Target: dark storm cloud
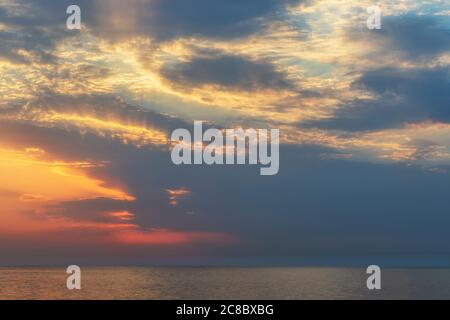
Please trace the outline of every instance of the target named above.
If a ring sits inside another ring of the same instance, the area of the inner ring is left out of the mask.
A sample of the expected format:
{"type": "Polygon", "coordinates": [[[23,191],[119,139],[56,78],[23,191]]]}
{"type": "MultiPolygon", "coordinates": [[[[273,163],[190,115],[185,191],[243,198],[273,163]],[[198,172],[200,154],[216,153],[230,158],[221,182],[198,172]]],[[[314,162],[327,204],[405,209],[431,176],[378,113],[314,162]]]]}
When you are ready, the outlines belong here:
{"type": "Polygon", "coordinates": [[[401,53],[404,58],[412,59],[425,58],[432,58],[450,50],[450,18],[447,16],[433,16],[408,14],[399,16],[389,16],[383,17],[381,30],[353,30],[349,31],[349,40],[364,40],[372,43],[381,40],[382,50],[396,51],[401,53]]]}
{"type": "Polygon", "coordinates": [[[179,85],[190,87],[196,87],[204,85],[215,85],[234,90],[251,91],[263,89],[272,89],[276,90],[293,88],[286,74],[276,70],[274,66],[268,62],[254,61],[239,56],[223,55],[208,57],[197,57],[188,62],[163,67],[161,74],[175,86],[179,85]]]}
{"type": "Polygon", "coordinates": [[[450,30],[449,26],[450,18],[447,16],[427,16],[405,15],[398,17],[388,17],[384,20],[382,29],[377,34],[382,37],[387,37],[391,39],[393,47],[403,51],[408,56],[414,58],[423,56],[438,55],[446,52],[450,50],[450,30]]]}
{"type": "Polygon", "coordinates": [[[375,95],[375,99],[357,99],[346,105],[341,106],[332,118],[322,121],[301,123],[302,126],[317,126],[322,128],[337,129],[352,131],[359,131],[398,127],[406,123],[415,123],[428,120],[450,123],[450,74],[448,68],[421,69],[404,70],[391,68],[368,71],[352,84],[354,88],[366,90],[375,95]]]}
{"type": "Polygon", "coordinates": [[[156,37],[160,39],[168,39],[178,37],[198,35],[201,36],[217,38],[232,38],[249,35],[249,34],[260,31],[264,26],[262,18],[270,16],[275,16],[284,5],[301,2],[292,0],[285,1],[273,0],[223,0],[219,1],[201,0],[155,0],[151,5],[151,10],[155,12],[153,21],[151,23],[156,37]]]}
{"type": "MultiPolygon", "coordinates": [[[[82,21],[88,24],[93,32],[110,39],[118,39],[133,36],[147,36],[159,41],[164,41],[182,37],[235,38],[246,36],[264,29],[266,22],[276,18],[283,13],[285,6],[300,3],[302,0],[221,0],[217,1],[203,0],[135,0],[131,1],[111,0],[80,0],[74,1],[64,0],[60,1],[46,0],[35,1],[23,0],[19,2],[29,7],[31,12],[25,15],[13,16],[6,15],[9,22],[25,27],[30,27],[38,25],[65,27],[66,9],[71,4],[80,5],[82,12],[82,21]]],[[[1,10],[0,16],[5,16],[5,10],[1,10]]]]}
{"type": "Polygon", "coordinates": [[[237,167],[229,166],[175,166],[165,159],[143,154],[128,154],[110,173],[126,182],[129,188],[140,199],[134,208],[140,226],[154,226],[187,230],[218,230],[231,234],[240,240],[240,248],[224,249],[223,253],[230,256],[249,255],[276,255],[295,256],[307,254],[370,254],[376,252],[418,252],[432,247],[439,252],[449,251],[448,243],[449,237],[445,227],[449,221],[446,209],[450,203],[447,197],[438,196],[447,192],[449,185],[448,174],[437,174],[418,168],[404,165],[372,164],[345,161],[323,158],[323,153],[333,151],[315,147],[291,147],[283,146],[281,150],[282,160],[280,174],[267,179],[258,175],[258,170],[248,166],[237,167]],[[171,209],[158,199],[158,193],[151,191],[157,184],[161,189],[170,186],[186,187],[192,194],[176,207],[171,209]],[[151,158],[151,164],[159,170],[151,170],[148,164],[151,158]],[[195,213],[188,216],[187,211],[195,213]]]}

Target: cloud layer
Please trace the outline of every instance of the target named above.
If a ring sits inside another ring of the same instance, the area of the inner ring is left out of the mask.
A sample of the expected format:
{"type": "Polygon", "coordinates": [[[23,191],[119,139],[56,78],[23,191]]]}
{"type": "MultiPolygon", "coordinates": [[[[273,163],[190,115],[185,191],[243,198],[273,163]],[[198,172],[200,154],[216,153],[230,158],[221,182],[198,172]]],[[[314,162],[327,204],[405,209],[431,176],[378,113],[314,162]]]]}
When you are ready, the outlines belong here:
{"type": "Polygon", "coordinates": [[[0,247],[0,263],[63,263],[73,258],[91,263],[142,263],[165,262],[193,263],[197,259],[213,263],[263,259],[275,264],[315,255],[342,256],[413,254],[432,253],[449,256],[448,200],[450,153],[450,56],[448,11],[442,4],[384,1],[382,30],[366,30],[366,8],[371,1],[356,1],[194,0],[76,1],[82,10],[82,30],[72,31],[65,29],[67,1],[0,0],[0,148],[1,203],[0,232],[0,247]],[[207,121],[207,127],[224,128],[248,127],[281,129],[280,174],[269,178],[260,176],[255,166],[174,166],[170,159],[170,134],[176,128],[192,129],[193,120],[207,121]]]}

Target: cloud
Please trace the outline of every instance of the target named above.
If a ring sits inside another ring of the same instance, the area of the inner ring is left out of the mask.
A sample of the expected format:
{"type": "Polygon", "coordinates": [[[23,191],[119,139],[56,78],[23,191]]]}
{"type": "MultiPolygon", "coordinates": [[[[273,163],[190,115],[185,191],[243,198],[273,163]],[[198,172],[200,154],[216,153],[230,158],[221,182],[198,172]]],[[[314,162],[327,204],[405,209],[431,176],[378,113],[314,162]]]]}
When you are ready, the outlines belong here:
{"type": "Polygon", "coordinates": [[[264,26],[264,21],[262,18],[276,15],[278,10],[282,9],[285,4],[300,2],[291,0],[286,1],[268,0],[249,0],[245,1],[237,0],[224,0],[220,1],[198,0],[155,0],[151,5],[150,9],[155,13],[151,22],[155,36],[160,39],[167,39],[179,37],[194,36],[200,36],[214,38],[234,38],[246,36],[252,33],[261,31],[264,26]]]}
{"type": "Polygon", "coordinates": [[[45,64],[55,64],[57,59],[53,52],[58,42],[77,33],[67,31],[65,25],[65,10],[58,13],[52,6],[46,8],[45,4],[38,4],[25,1],[19,1],[16,4],[6,3],[0,9],[0,20],[4,27],[0,31],[0,56],[15,64],[28,64],[34,62],[45,64]]]}
{"type": "MultiPolygon", "coordinates": [[[[210,257],[219,244],[221,254],[228,257],[281,255],[287,257],[312,254],[369,254],[373,252],[408,252],[432,247],[439,252],[447,251],[448,233],[443,226],[448,225],[448,199],[438,196],[448,190],[448,174],[437,174],[412,166],[362,163],[324,158],[322,153],[333,151],[317,147],[281,146],[282,171],[271,179],[261,179],[256,168],[248,166],[180,166],[172,165],[167,151],[137,147],[107,140],[97,135],[68,133],[61,128],[36,128],[32,131],[25,130],[23,123],[16,133],[24,135],[23,140],[36,148],[47,146],[52,151],[74,160],[87,157],[106,160],[108,165],[86,168],[86,174],[108,186],[119,185],[136,199],[131,201],[101,197],[48,203],[43,212],[50,221],[45,225],[54,227],[43,240],[28,234],[19,242],[14,240],[14,254],[11,249],[0,248],[3,258],[14,257],[17,251],[37,244],[45,246],[61,238],[66,240],[59,244],[66,250],[60,257],[67,257],[87,247],[91,253],[108,247],[114,253],[89,256],[91,262],[118,257],[142,262],[147,255],[135,248],[142,246],[161,257],[160,245],[177,245],[166,249],[164,254],[199,252],[210,257]],[[186,195],[175,206],[171,204],[171,195],[169,190],[186,195]],[[118,220],[114,213],[129,212],[133,220],[118,220]],[[46,134],[45,139],[39,139],[39,133],[46,134]],[[433,210],[429,211],[428,203],[433,203],[433,210]],[[121,246],[128,247],[122,253],[121,246]],[[193,243],[197,249],[191,249],[193,243]]],[[[13,124],[0,127],[12,137],[13,124]]],[[[59,249],[54,246],[47,250],[55,256],[59,249]]]]}
{"type": "Polygon", "coordinates": [[[268,62],[254,61],[239,56],[225,55],[220,55],[209,57],[195,57],[191,61],[177,64],[164,66],[161,72],[162,76],[171,82],[174,86],[191,87],[197,87],[211,85],[230,90],[253,91],[265,89],[278,90],[291,89],[292,85],[289,81],[286,74],[276,70],[275,66],[268,62]]]}
{"type": "Polygon", "coordinates": [[[439,153],[445,152],[445,146],[443,146],[435,142],[423,139],[417,139],[419,140],[412,141],[411,143],[415,148],[416,146],[416,150],[412,156],[411,155],[412,159],[421,161],[422,160],[432,159],[435,158],[441,154],[439,153]]]}
{"type": "Polygon", "coordinates": [[[332,118],[323,120],[302,123],[303,126],[317,126],[322,128],[355,131],[373,130],[397,127],[407,123],[416,123],[429,120],[439,122],[450,123],[450,110],[448,106],[450,99],[450,74],[448,68],[421,69],[405,69],[385,68],[366,72],[353,83],[353,90],[365,90],[374,95],[374,99],[356,99],[346,104],[340,106],[332,118]]]}
{"type": "MultiPolygon", "coordinates": [[[[298,4],[302,0],[248,0],[244,1],[236,0],[221,0],[212,2],[208,0],[134,0],[125,2],[118,0],[79,0],[75,3],[81,7],[83,21],[88,24],[91,30],[95,33],[110,39],[121,39],[131,36],[145,36],[150,37],[157,41],[168,41],[182,37],[202,37],[220,39],[227,39],[243,37],[263,30],[267,19],[275,18],[284,12],[285,5],[298,4]]],[[[49,0],[42,0],[36,3],[28,0],[21,0],[22,5],[35,8],[45,13],[38,21],[42,22],[47,17],[50,24],[65,23],[66,16],[65,10],[73,1],[64,0],[56,2],[49,0]]],[[[32,20],[13,17],[9,19],[25,24],[30,25],[32,20]]]]}
{"type": "Polygon", "coordinates": [[[174,128],[186,127],[186,123],[172,117],[129,105],[119,98],[108,95],[61,95],[44,93],[23,105],[3,109],[0,115],[0,121],[8,123],[27,124],[34,126],[48,128],[59,128],[68,131],[82,132],[83,134],[90,133],[105,138],[119,141],[126,144],[133,144],[138,146],[157,147],[167,148],[169,144],[168,135],[174,128]]]}
{"type": "MultiPolygon", "coordinates": [[[[56,203],[50,203],[45,209],[45,217],[64,217],[80,221],[85,221],[109,223],[116,223],[123,222],[120,217],[113,214],[120,212],[127,212],[129,211],[133,201],[126,201],[108,198],[98,197],[100,198],[85,199],[74,201],[67,201],[56,203]]],[[[33,214],[37,216],[39,215],[33,214]]]]}
{"type": "MultiPolygon", "coordinates": [[[[449,189],[447,143],[445,136],[450,129],[432,125],[427,129],[403,129],[362,133],[354,132],[398,127],[410,122],[421,123],[427,120],[450,123],[449,69],[445,66],[426,68],[406,59],[433,58],[448,52],[448,33],[437,17],[387,17],[382,31],[370,33],[370,41],[381,43],[380,52],[395,52],[400,66],[389,69],[381,58],[368,66],[372,47],[355,46],[340,34],[343,20],[328,3],[322,4],[324,15],[296,10],[287,14],[286,7],[301,1],[254,0],[194,0],[76,1],[82,8],[83,32],[65,30],[66,8],[72,0],[2,1],[0,32],[0,54],[9,61],[33,66],[2,65],[5,107],[0,109],[0,144],[8,151],[3,153],[1,200],[5,211],[0,228],[0,254],[2,263],[9,257],[36,261],[80,257],[91,263],[99,261],[149,261],[146,257],[223,255],[227,257],[359,254],[433,251],[448,253],[449,197],[443,197],[449,189]],[[260,177],[258,168],[250,166],[174,166],[166,143],[172,129],[192,127],[192,120],[207,118],[214,127],[243,125],[261,127],[279,126],[284,137],[291,145],[281,144],[281,173],[269,179],[260,177]],[[410,164],[432,159],[433,171],[410,164]],[[399,164],[374,163],[385,156],[403,161],[399,164]],[[303,130],[290,126],[301,119],[323,119],[301,124],[303,130]],[[140,105],[162,112],[173,112],[178,118],[133,106],[140,105]],[[321,21],[304,29],[302,18],[321,21]],[[339,132],[307,128],[307,125],[345,131],[339,132]],[[77,43],[60,42],[78,34],[77,43]],[[330,34],[328,24],[340,25],[330,34]],[[243,38],[254,35],[250,42],[243,38]],[[355,72],[362,74],[354,81],[355,72]]],[[[353,3],[343,11],[353,13],[353,3]]]]}
{"type": "Polygon", "coordinates": [[[374,33],[383,38],[388,37],[393,47],[404,52],[407,57],[413,58],[435,56],[446,52],[450,50],[450,29],[448,25],[449,21],[449,16],[427,16],[404,15],[397,17],[386,17],[383,22],[383,27],[380,32],[374,33]]]}
{"type": "MultiPolygon", "coordinates": [[[[450,37],[449,16],[438,16],[407,14],[408,15],[390,16],[383,17],[381,30],[367,30],[361,31],[351,30],[349,33],[350,40],[363,39],[372,43],[377,42],[382,52],[387,50],[400,52],[403,57],[408,59],[433,58],[450,50],[450,37]]],[[[377,54],[384,54],[380,52],[377,54]]]]}

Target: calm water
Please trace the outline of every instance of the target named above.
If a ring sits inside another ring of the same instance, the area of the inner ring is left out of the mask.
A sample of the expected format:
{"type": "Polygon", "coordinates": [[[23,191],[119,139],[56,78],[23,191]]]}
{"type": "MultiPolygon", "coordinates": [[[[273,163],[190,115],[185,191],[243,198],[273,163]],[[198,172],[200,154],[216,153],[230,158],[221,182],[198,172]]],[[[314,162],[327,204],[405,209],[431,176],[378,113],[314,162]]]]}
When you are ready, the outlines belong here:
{"type": "Polygon", "coordinates": [[[365,269],[351,268],[224,268],[130,267],[102,268],[84,267],[82,271],[82,291],[70,291],[66,289],[66,276],[64,268],[0,268],[0,299],[450,299],[450,269],[382,269],[382,290],[377,292],[367,291],[365,269]]]}

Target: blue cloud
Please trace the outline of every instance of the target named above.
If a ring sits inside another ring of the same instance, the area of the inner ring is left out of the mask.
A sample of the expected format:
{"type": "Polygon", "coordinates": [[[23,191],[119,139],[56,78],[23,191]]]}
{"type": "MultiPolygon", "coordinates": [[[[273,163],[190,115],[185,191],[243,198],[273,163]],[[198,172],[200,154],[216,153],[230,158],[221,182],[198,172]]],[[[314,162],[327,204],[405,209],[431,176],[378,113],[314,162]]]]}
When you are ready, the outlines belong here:
{"type": "Polygon", "coordinates": [[[405,15],[397,17],[386,17],[383,22],[383,27],[379,32],[374,33],[381,37],[386,37],[390,39],[392,47],[405,53],[407,57],[414,58],[435,56],[446,52],[450,50],[450,18],[447,16],[426,16],[405,15]]]}
{"type": "Polygon", "coordinates": [[[331,119],[301,123],[302,126],[315,126],[323,128],[336,129],[351,131],[375,130],[379,129],[397,127],[407,123],[415,123],[428,120],[450,123],[450,74],[448,68],[421,69],[406,70],[391,68],[386,68],[367,72],[352,84],[354,88],[367,90],[375,95],[375,99],[357,99],[348,104],[341,106],[331,119]]]}
{"type": "Polygon", "coordinates": [[[205,57],[196,57],[190,61],[174,65],[165,66],[161,72],[164,77],[175,85],[180,85],[188,87],[193,87],[205,85],[216,85],[230,89],[249,91],[264,89],[288,89],[293,87],[288,79],[286,74],[276,70],[274,66],[269,62],[263,61],[253,61],[240,56],[224,55],[216,55],[205,57]]]}

